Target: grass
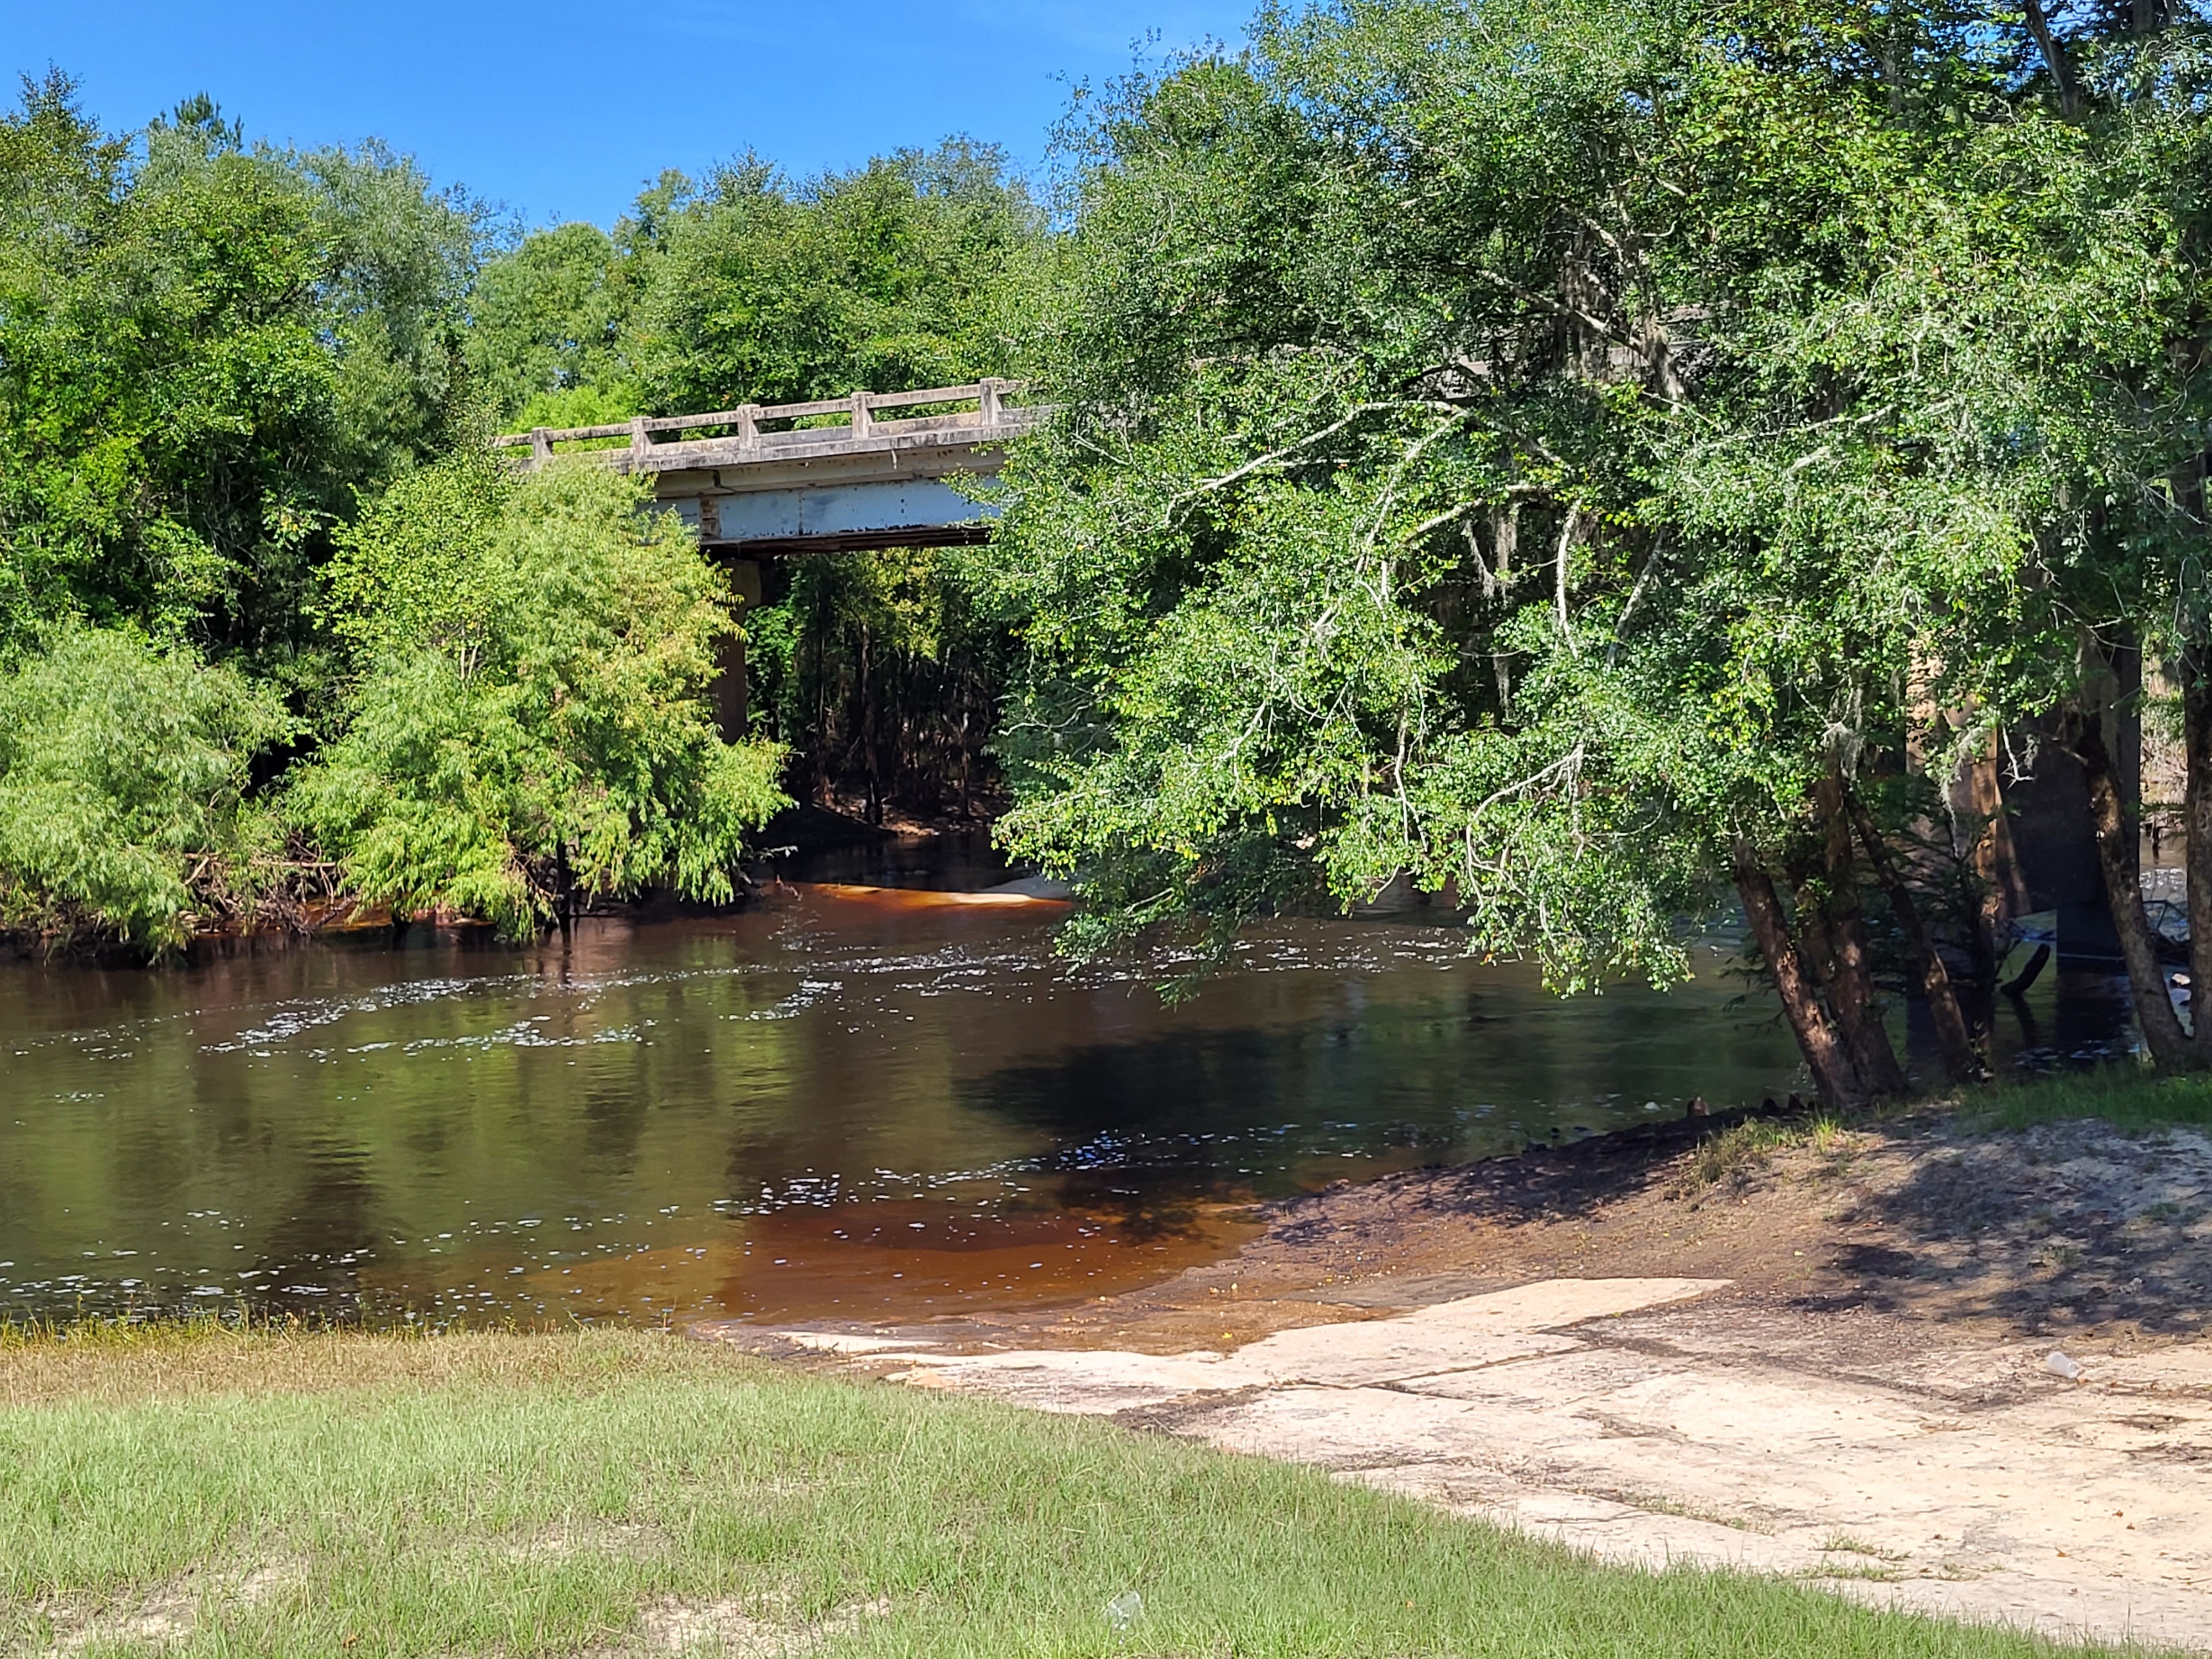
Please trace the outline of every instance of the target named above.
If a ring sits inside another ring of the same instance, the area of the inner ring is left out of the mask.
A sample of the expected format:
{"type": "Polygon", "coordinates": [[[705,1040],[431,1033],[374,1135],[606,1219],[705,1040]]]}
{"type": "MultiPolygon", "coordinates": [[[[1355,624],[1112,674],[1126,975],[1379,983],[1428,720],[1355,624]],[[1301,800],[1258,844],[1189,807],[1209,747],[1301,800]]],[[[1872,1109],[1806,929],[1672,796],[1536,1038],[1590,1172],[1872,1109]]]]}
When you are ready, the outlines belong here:
{"type": "Polygon", "coordinates": [[[1869,1557],[1893,1564],[1907,1559],[1905,1553],[1887,1549],[1838,1530],[1831,1534],[1819,1547],[1826,1553],[1848,1553],[1869,1557]]]}
{"type": "Polygon", "coordinates": [[[1999,1085],[1962,1103],[1977,1123],[1993,1128],[2021,1129],[2040,1124],[2085,1118],[2100,1118],[2121,1129],[2137,1131],[2172,1127],[2212,1128],[2212,1075],[2159,1077],[2137,1066],[2118,1065],[1999,1085]]]}
{"type": "Polygon", "coordinates": [[[1786,1582],[1692,1569],[1640,1574],[1289,1466],[1221,1455],[1165,1437],[768,1365],[710,1345],[641,1333],[480,1334],[414,1339],[298,1332],[83,1329],[0,1339],[0,1653],[23,1654],[596,1656],[658,1651],[959,1656],[1990,1656],[2069,1652],[2020,1634],[1875,1611],[1786,1582]],[[1106,1604],[1133,1589],[1144,1611],[1120,1631],[1106,1604]]]}
{"type": "MultiPolygon", "coordinates": [[[[1961,1096],[1942,1097],[1926,1103],[1958,1110],[1964,1123],[1978,1129],[2019,1130],[2043,1124],[2094,1118],[2130,1133],[2178,1127],[2212,1129],[2212,1073],[2161,1078],[2142,1066],[2122,1064],[2021,1081],[2007,1081],[1961,1096]]],[[[1684,1160],[1674,1182],[1677,1195],[1692,1200],[1719,1184],[1747,1182],[1780,1152],[1806,1149],[1838,1164],[1850,1158],[1854,1125],[1877,1125],[1916,1109],[1910,1103],[1890,1103],[1855,1115],[1846,1122],[1823,1114],[1808,1119],[1750,1119],[1732,1124],[1699,1141],[1684,1160]]]]}
{"type": "Polygon", "coordinates": [[[1699,1141],[1685,1160],[1676,1182],[1677,1194],[1690,1199],[1722,1182],[1747,1181],[1778,1152],[1806,1147],[1831,1161],[1844,1154],[1849,1143],[1849,1129],[1824,1114],[1805,1121],[1755,1118],[1735,1123],[1699,1141]]]}

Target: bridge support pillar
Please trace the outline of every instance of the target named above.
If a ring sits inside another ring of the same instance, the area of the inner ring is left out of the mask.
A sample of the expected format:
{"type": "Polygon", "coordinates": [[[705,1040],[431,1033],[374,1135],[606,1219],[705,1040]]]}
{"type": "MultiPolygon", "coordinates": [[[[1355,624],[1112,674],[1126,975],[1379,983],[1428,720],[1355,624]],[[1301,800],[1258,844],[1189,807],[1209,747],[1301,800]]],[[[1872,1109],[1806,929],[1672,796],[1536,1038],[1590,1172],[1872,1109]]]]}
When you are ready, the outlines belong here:
{"type": "MultiPolygon", "coordinates": [[[[726,742],[738,742],[746,736],[749,712],[749,695],[744,636],[741,632],[725,637],[720,650],[720,674],[715,684],[716,713],[720,732],[726,742]]],[[[739,559],[726,562],[725,566],[733,601],[732,611],[742,629],[752,611],[761,604],[763,595],[762,567],[757,561],[739,559]]]]}

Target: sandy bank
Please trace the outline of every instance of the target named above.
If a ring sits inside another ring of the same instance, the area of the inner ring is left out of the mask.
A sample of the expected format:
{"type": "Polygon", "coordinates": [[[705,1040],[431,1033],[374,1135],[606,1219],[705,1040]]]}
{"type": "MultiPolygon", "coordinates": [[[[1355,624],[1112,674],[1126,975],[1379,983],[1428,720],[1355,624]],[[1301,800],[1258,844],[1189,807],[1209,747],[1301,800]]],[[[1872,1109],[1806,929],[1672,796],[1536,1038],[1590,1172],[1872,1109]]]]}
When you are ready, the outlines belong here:
{"type": "Polygon", "coordinates": [[[1040,1316],[925,1328],[788,1331],[703,1327],[706,1334],[1054,1411],[1103,1414],[1227,1449],[1291,1459],[1567,1540],[1607,1559],[1650,1562],[1685,1556],[1801,1576],[1857,1598],[2096,1637],[2212,1651],[2212,1140],[2187,1129],[2130,1136],[2088,1121],[1991,1134],[1933,1114],[1865,1129],[1789,1136],[1742,1127],[1718,1140],[1685,1126],[1328,1192],[1285,1206],[1240,1255],[1144,1292],[1040,1316]],[[2073,1377],[2049,1369],[2054,1351],[2080,1363],[2073,1377]]]}

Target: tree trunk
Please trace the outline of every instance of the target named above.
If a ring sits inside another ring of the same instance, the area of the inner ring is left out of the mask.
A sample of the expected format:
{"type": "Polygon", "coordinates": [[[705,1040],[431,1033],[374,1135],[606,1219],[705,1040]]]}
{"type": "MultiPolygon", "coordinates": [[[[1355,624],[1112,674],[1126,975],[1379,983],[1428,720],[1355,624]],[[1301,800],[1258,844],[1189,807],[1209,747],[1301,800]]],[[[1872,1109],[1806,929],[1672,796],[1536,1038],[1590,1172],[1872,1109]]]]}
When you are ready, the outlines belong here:
{"type": "Polygon", "coordinates": [[[2191,959],[2192,1046],[2198,1067],[2212,1068],[2212,628],[2200,618],[2177,664],[2182,685],[2185,735],[2185,775],[2183,813],[2187,910],[2191,937],[2191,959]]]}
{"type": "Polygon", "coordinates": [[[1974,1045],[1945,963],[1935,947],[1917,904],[1865,804],[1852,796],[1848,803],[1870,865],[1890,904],[1916,965],[1919,983],[1930,1009],[1949,1081],[1959,1084],[1981,1080],[1988,1072],[1974,1045]]]}
{"type": "Polygon", "coordinates": [[[1783,1006],[1823,1103],[1837,1109],[1856,1106],[1864,1102],[1865,1092],[1850,1056],[1802,963],[1771,876],[1747,841],[1737,841],[1733,855],[1735,879],[1753,933],[1774,977],[1783,1006]]]}
{"type": "Polygon", "coordinates": [[[971,714],[963,688],[962,711],[958,732],[959,781],[958,811],[963,823],[972,817],[972,753],[969,739],[971,714]]]}
{"type": "Polygon", "coordinates": [[[865,818],[871,825],[881,826],[884,816],[879,763],[880,744],[872,649],[872,629],[861,628],[859,672],[860,705],[859,722],[866,790],[865,818]]]}
{"type": "Polygon", "coordinates": [[[1829,942],[1833,968],[1828,998],[1863,1084],[1875,1096],[1894,1096],[1907,1093],[1909,1083],[1874,1003],[1872,976],[1864,934],[1851,837],[1840,775],[1832,767],[1815,793],[1816,807],[1823,822],[1823,855],[1829,942]]]}
{"type": "MultiPolygon", "coordinates": [[[[1492,512],[1494,577],[1497,600],[1502,605],[1510,599],[1510,586],[1517,541],[1519,505],[1517,501],[1492,512]]],[[[1501,716],[1510,714],[1512,701],[1512,662],[1510,652],[1492,651],[1492,664],[1498,696],[1501,716]]]]}
{"type": "Polygon", "coordinates": [[[2070,120],[2078,113],[2080,106],[2079,88],[2066,44],[2057,37],[2041,0],[2025,0],[2025,19],[2027,27],[2045,63],[2058,94],[2062,116],[2070,120]]]}
{"type": "Polygon", "coordinates": [[[1972,841],[1964,849],[1964,856],[1983,886],[1972,920],[1972,939],[1975,977],[1972,988],[1979,1007],[1985,1009],[1998,981],[2002,957],[1996,945],[1999,931],[2013,916],[2033,908],[2021,878],[1999,777],[1993,738],[1991,750],[1968,762],[1953,798],[1955,813],[1962,795],[1965,810],[1981,820],[1972,841]]]}
{"type": "Polygon", "coordinates": [[[827,808],[833,805],[830,760],[831,735],[829,691],[827,678],[825,635],[831,620],[830,607],[817,599],[811,617],[814,668],[812,677],[814,696],[813,740],[811,744],[812,800],[816,805],[827,808]]]}
{"type": "Polygon", "coordinates": [[[2128,811],[2097,712],[2076,712],[2069,721],[2070,746],[2082,767],[2100,871],[2126,969],[2133,1005],[2154,1061],[2161,1072],[2189,1069],[2196,1059],[2166,986],[2141,892],[2139,829],[2136,815],[2128,811]]]}

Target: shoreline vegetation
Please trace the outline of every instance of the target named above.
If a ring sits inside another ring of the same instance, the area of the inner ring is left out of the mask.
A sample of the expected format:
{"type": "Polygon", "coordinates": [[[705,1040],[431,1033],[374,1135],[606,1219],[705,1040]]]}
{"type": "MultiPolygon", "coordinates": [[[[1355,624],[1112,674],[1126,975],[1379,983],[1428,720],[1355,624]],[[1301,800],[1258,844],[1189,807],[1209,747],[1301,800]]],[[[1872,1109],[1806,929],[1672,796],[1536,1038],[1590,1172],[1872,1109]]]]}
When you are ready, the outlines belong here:
{"type": "MultiPolygon", "coordinates": [[[[580,898],[567,917],[569,921],[613,917],[644,921],[717,915],[755,902],[762,888],[782,879],[777,860],[900,842],[926,844],[938,836],[988,830],[985,820],[943,817],[933,820],[894,812],[884,825],[870,823],[848,800],[832,806],[787,806],[762,825],[757,839],[767,854],[732,871],[732,892],[720,902],[650,888],[623,896],[595,895],[580,898]]],[[[190,918],[190,930],[155,962],[190,965],[194,950],[224,944],[256,945],[313,939],[368,938],[383,932],[420,926],[491,939],[505,937],[496,922],[443,905],[398,913],[392,903],[349,899],[325,890],[318,896],[266,905],[252,914],[190,918]]],[[[0,951],[70,964],[145,966],[149,960],[142,946],[125,939],[9,925],[0,915],[0,951]]]]}
{"type": "MultiPolygon", "coordinates": [[[[1156,1435],[831,1376],[676,1335],[615,1328],[387,1334],[204,1321],[0,1330],[0,1651],[613,1656],[630,1653],[1455,1655],[2042,1655],[2116,1651],[1856,1607],[1796,1582],[1685,1565],[1638,1571],[1267,1459],[1224,1455],[1156,1435]]],[[[1770,1159],[1828,1165],[1881,1122],[1812,1114],[1662,1124],[1526,1154],[1533,1176],[1574,1153],[1631,1155],[1683,1214],[1735,1202],[1770,1159]]],[[[2002,1086],[1967,1104],[1917,1105],[1966,1134],[2020,1142],[2049,1127],[2100,1120],[2138,1135],[2212,1128],[2212,1084],[2114,1071],[2002,1086]]],[[[1781,1181],[1801,1209],[1828,1201],[1817,1179],[1781,1181]]],[[[1212,1279],[1265,1276],[1251,1256],[1212,1271],[1212,1279]]],[[[1503,1172],[1480,1164],[1428,1174],[1440,1182],[1503,1172]]]]}
{"type": "Polygon", "coordinates": [[[748,151],[696,178],[665,173],[616,224],[520,228],[379,143],[303,152],[256,140],[203,93],[131,131],[103,130],[58,68],[0,114],[0,926],[172,953],[207,919],[296,914],[328,901],[480,919],[514,938],[557,928],[593,902],[655,890],[726,902],[776,810],[854,798],[868,820],[981,808],[1010,854],[1081,893],[1060,938],[1078,955],[1166,935],[1189,947],[1187,990],[1250,923],[1416,890],[1462,908],[1475,949],[1533,958],[1559,991],[1682,979],[1695,927],[1739,912],[1823,1103],[1855,1108],[1909,1092],[1884,1006],[1924,1006],[1949,1080],[1976,1079],[2011,926],[2051,887],[2101,889],[2145,1047],[2162,1071],[2212,1071],[2212,1026],[2179,1010],[2140,879],[2146,754],[2154,817],[2180,805],[2191,979],[2212,984],[2212,590],[2203,580],[2212,256],[2212,17],[2199,5],[1781,7],[1702,0],[1319,1],[1072,96],[1047,177],[961,137],[804,179],[748,151]],[[518,474],[486,434],[973,383],[1019,378],[1042,410],[978,501],[999,507],[988,545],[764,560],[757,593],[647,485],[573,454],[518,474]]]}

